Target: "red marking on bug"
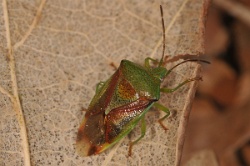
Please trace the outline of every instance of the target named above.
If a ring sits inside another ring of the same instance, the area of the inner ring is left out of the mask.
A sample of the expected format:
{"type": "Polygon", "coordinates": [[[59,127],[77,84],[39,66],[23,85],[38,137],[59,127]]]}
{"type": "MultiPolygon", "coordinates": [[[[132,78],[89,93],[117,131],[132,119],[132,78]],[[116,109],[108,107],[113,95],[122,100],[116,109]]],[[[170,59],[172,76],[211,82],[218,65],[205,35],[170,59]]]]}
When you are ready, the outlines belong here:
{"type": "Polygon", "coordinates": [[[127,80],[123,79],[122,80],[118,86],[118,94],[121,98],[126,99],[131,99],[135,96],[136,92],[134,88],[132,86],[127,80]]]}

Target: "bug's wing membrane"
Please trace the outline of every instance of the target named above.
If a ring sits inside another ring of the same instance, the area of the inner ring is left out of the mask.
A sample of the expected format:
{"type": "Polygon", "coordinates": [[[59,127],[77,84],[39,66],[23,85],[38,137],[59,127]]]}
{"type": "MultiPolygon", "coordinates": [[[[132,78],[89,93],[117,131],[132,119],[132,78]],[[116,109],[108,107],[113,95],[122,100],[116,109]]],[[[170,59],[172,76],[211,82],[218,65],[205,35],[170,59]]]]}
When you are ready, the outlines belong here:
{"type": "Polygon", "coordinates": [[[77,153],[83,156],[88,156],[93,154],[97,151],[97,147],[105,142],[104,125],[104,116],[103,112],[99,112],[99,113],[92,115],[86,118],[87,117],[85,117],[83,122],[80,127],[78,131],[76,146],[77,153]]]}

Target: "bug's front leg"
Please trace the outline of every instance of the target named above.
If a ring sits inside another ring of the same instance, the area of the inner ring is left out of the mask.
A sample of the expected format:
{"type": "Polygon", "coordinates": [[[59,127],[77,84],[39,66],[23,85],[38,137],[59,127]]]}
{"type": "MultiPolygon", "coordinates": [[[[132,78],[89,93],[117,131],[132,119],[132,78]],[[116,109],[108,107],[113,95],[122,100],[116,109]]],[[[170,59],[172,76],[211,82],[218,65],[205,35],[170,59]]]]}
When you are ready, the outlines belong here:
{"type": "Polygon", "coordinates": [[[186,80],[181,83],[174,88],[169,89],[171,88],[161,88],[160,91],[164,93],[171,93],[177,90],[184,85],[190,82],[194,81],[198,81],[202,80],[202,77],[198,76],[199,77],[196,77],[189,79],[186,80]]]}
{"type": "MultiPolygon", "coordinates": [[[[188,79],[184,81],[178,85],[174,88],[161,88],[160,91],[164,93],[171,93],[177,90],[184,85],[192,81],[196,81],[201,80],[203,79],[200,77],[196,77],[194,78],[188,79]]],[[[161,122],[170,115],[170,112],[168,108],[158,103],[154,103],[154,106],[160,110],[164,111],[167,114],[162,118],[158,120],[160,121],[158,121],[163,128],[165,130],[169,129],[161,122]]]]}
{"type": "Polygon", "coordinates": [[[132,154],[132,146],[142,139],[145,135],[146,131],[146,126],[145,117],[144,114],[141,120],[141,136],[139,138],[132,142],[130,142],[128,156],[131,156],[132,154]]]}
{"type": "Polygon", "coordinates": [[[154,63],[158,63],[158,60],[148,57],[145,59],[144,65],[146,68],[151,69],[150,62],[151,61],[154,63]]]}
{"type": "Polygon", "coordinates": [[[158,120],[158,121],[163,128],[165,130],[169,129],[161,122],[170,115],[170,112],[168,108],[158,103],[154,103],[154,105],[152,106],[154,106],[158,109],[166,113],[166,115],[158,120]]]}

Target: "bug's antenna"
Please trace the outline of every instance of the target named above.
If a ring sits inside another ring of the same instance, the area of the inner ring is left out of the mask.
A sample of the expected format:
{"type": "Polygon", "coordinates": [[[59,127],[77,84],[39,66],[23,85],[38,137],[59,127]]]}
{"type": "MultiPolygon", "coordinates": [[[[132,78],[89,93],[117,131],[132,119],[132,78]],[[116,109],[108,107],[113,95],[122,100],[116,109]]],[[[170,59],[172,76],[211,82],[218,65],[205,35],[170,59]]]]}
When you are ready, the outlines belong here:
{"type": "Polygon", "coordinates": [[[163,16],[163,12],[162,5],[160,5],[161,19],[162,23],[163,35],[163,41],[162,45],[163,45],[162,55],[161,59],[159,63],[159,67],[163,64],[163,60],[165,52],[165,28],[163,16]]]}
{"type": "Polygon", "coordinates": [[[210,64],[210,62],[205,60],[195,59],[189,59],[185,60],[177,64],[167,71],[166,77],[174,68],[175,68],[180,65],[187,62],[200,62],[210,64]]]}

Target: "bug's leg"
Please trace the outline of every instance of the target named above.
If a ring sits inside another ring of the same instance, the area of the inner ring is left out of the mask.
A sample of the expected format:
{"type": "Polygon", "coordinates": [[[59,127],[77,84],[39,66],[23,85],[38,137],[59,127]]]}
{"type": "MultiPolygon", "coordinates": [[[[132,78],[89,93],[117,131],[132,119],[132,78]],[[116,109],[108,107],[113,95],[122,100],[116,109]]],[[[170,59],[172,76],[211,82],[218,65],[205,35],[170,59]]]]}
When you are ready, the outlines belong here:
{"type": "Polygon", "coordinates": [[[83,112],[87,112],[89,110],[85,108],[82,108],[81,111],[83,112]]]}
{"type": "Polygon", "coordinates": [[[168,108],[158,103],[154,103],[154,105],[152,106],[154,106],[158,109],[166,113],[166,115],[158,120],[158,121],[163,128],[165,130],[169,129],[161,122],[170,115],[170,112],[168,108]]]}
{"type": "Polygon", "coordinates": [[[160,91],[166,93],[171,93],[177,90],[184,85],[190,82],[194,81],[198,81],[202,80],[202,77],[193,77],[195,78],[188,79],[184,81],[178,85],[174,88],[168,89],[170,88],[161,88],[160,91]]]}
{"type": "MultiPolygon", "coordinates": [[[[96,88],[95,93],[99,93],[103,86],[105,82],[99,82],[96,86],[96,88]]],[[[80,111],[85,112],[87,112],[89,110],[85,108],[81,108],[83,109],[80,111]]]]}
{"type": "Polygon", "coordinates": [[[148,57],[145,59],[144,66],[147,68],[151,68],[150,63],[150,61],[153,61],[154,63],[158,63],[158,60],[148,57]]]}
{"type": "Polygon", "coordinates": [[[132,154],[132,146],[135,144],[145,136],[146,128],[145,116],[143,116],[141,120],[141,136],[137,139],[134,141],[130,143],[129,148],[128,156],[131,156],[132,154]]]}
{"type": "Polygon", "coordinates": [[[96,91],[94,92],[98,93],[102,88],[105,82],[99,82],[96,87],[96,91]]]}
{"type": "Polygon", "coordinates": [[[113,61],[112,63],[111,61],[110,66],[116,71],[118,68],[113,61]]]}

